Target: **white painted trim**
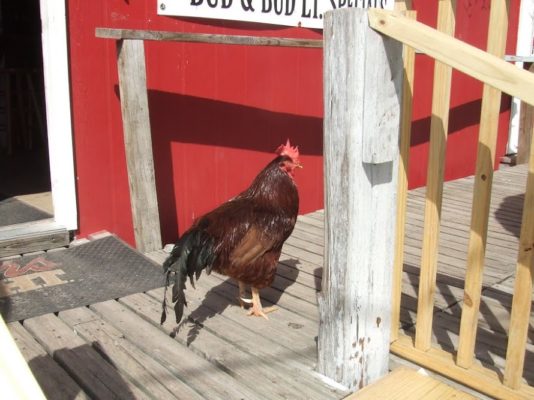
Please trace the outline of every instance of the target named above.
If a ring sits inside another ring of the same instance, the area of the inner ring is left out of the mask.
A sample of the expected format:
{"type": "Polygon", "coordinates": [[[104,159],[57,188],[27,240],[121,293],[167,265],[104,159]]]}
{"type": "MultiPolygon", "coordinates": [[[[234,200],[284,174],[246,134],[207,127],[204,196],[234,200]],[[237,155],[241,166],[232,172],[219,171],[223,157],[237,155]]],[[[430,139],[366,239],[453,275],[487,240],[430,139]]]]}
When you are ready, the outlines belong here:
{"type": "Polygon", "coordinates": [[[47,400],[43,393],[33,374],[25,360],[2,317],[0,315],[0,342],[2,345],[2,350],[0,353],[0,386],[2,389],[2,398],[24,400],[47,400]]]}
{"type": "Polygon", "coordinates": [[[55,222],[71,230],[76,230],[78,226],[77,221],[76,193],[75,182],[71,114],[67,40],[67,25],[65,1],[61,0],[40,0],[42,31],[42,45],[47,124],[51,180],[55,222]]]}
{"type": "MultiPolygon", "coordinates": [[[[534,20],[534,0],[521,0],[516,51],[517,56],[529,56],[533,54],[534,20]]],[[[509,136],[507,145],[506,154],[516,154],[518,150],[519,130],[521,106],[521,101],[514,97],[512,101],[509,130],[509,136]]],[[[523,62],[516,62],[516,66],[519,68],[523,68],[523,62]]]]}

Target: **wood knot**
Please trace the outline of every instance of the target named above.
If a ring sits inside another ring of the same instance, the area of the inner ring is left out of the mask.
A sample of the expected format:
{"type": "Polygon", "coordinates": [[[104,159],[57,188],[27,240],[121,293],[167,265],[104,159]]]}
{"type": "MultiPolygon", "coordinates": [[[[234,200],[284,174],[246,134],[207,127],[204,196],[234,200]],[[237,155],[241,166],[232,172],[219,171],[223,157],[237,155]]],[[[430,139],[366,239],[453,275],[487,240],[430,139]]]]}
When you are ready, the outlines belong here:
{"type": "Polygon", "coordinates": [[[487,178],[488,177],[484,174],[483,175],[482,173],[481,178],[484,182],[487,178]]]}
{"type": "Polygon", "coordinates": [[[384,19],[380,19],[379,22],[380,25],[386,25],[386,21],[384,19]]]}
{"type": "Polygon", "coordinates": [[[466,293],[464,293],[464,304],[469,307],[471,307],[473,306],[473,302],[470,296],[466,293]]]}

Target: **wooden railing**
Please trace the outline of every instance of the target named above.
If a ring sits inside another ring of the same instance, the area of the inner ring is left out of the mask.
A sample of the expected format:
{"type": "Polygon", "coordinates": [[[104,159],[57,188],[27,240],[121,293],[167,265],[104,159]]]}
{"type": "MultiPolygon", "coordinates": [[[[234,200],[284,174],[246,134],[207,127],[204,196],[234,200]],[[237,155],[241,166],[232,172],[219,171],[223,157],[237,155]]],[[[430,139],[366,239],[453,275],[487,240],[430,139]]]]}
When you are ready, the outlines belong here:
{"type": "MultiPolygon", "coordinates": [[[[521,383],[532,288],[532,256],[529,244],[534,243],[534,221],[527,211],[524,217],[506,369],[504,380],[495,372],[472,363],[477,318],[481,295],[480,278],[482,273],[496,136],[495,125],[501,90],[534,106],[534,75],[502,61],[503,43],[497,39],[505,37],[506,1],[492,0],[488,53],[454,39],[454,0],[440,0],[438,24],[439,32],[399,14],[378,10],[368,10],[369,25],[376,30],[405,44],[403,102],[399,164],[391,149],[398,150],[395,136],[388,133],[386,141],[377,132],[384,130],[377,118],[361,119],[358,111],[347,117],[341,98],[354,108],[364,103],[382,104],[387,100],[395,111],[390,115],[389,122],[399,118],[394,89],[370,88],[376,76],[369,80],[366,73],[395,74],[397,51],[395,45],[377,40],[360,26],[362,19],[345,30],[327,14],[330,32],[325,32],[325,40],[337,40],[334,45],[325,42],[325,77],[330,63],[341,69],[329,71],[330,82],[325,82],[325,92],[332,90],[325,104],[325,177],[327,181],[326,222],[327,252],[322,291],[319,297],[321,320],[319,339],[319,371],[351,387],[361,387],[387,370],[387,339],[391,333],[391,351],[491,395],[502,398],[534,398],[534,389],[521,383]],[[431,338],[443,177],[443,166],[449,106],[451,68],[457,69],[485,83],[477,166],[476,205],[471,224],[470,258],[478,261],[469,263],[466,279],[466,293],[472,301],[462,317],[461,351],[457,355],[432,347],[431,338]],[[436,59],[435,81],[425,219],[424,261],[422,266],[415,342],[412,337],[399,333],[404,217],[406,199],[414,48],[436,59]],[[381,199],[384,194],[394,199],[394,191],[389,189],[399,173],[398,231],[396,252],[390,256],[389,220],[394,221],[394,212],[384,216],[384,210],[393,210],[395,205],[381,199]],[[338,52],[349,46],[340,36],[360,47],[351,29],[357,29],[370,42],[359,50],[367,52],[365,57],[354,57],[354,51],[349,49],[354,74],[347,74],[347,67],[338,52]],[[357,248],[359,235],[343,216],[354,222],[363,212],[357,206],[352,213],[348,208],[360,204],[368,215],[363,225],[367,239],[368,254],[357,248]],[[396,266],[393,281],[393,311],[383,282],[391,286],[389,267],[395,256],[396,266]],[[367,299],[368,315],[356,309],[354,299],[367,299]],[[365,265],[366,273],[348,271],[345,267],[360,262],[365,265]],[[375,271],[381,266],[384,280],[378,286],[375,271]],[[355,128],[366,135],[362,141],[354,139],[355,128]],[[334,259],[342,261],[335,272],[328,263],[334,259]],[[329,140],[327,135],[334,131],[341,134],[341,138],[329,140]],[[366,330],[356,318],[369,318],[366,330]],[[329,108],[338,107],[339,118],[335,117],[329,108]],[[372,368],[368,365],[379,359],[378,368],[372,368]],[[369,60],[375,62],[371,68],[363,68],[369,60]],[[356,99],[350,89],[365,96],[356,99]],[[352,256],[354,252],[364,254],[360,259],[352,256]],[[357,286],[357,282],[370,283],[367,287],[357,286]],[[352,187],[360,181],[366,186],[352,187]],[[337,182],[328,182],[333,175],[337,182]]],[[[97,29],[97,37],[117,39],[121,97],[128,159],[137,147],[145,149],[144,171],[129,166],[132,197],[142,199],[133,205],[136,241],[141,249],[147,250],[161,245],[153,173],[146,91],[143,40],[170,40],[249,45],[321,47],[321,42],[313,41],[140,31],[97,29]],[[146,184],[138,184],[148,168],[150,173],[146,184]],[[148,213],[145,204],[151,204],[148,213]]],[[[525,211],[534,207],[534,157],[531,149],[525,211]]],[[[342,18],[345,10],[335,10],[342,18]]]]}
{"type": "MultiPolygon", "coordinates": [[[[534,101],[534,75],[501,61],[504,54],[508,15],[508,2],[504,0],[492,0],[486,53],[454,39],[454,1],[440,0],[437,31],[398,15],[378,10],[369,10],[370,25],[377,30],[427,54],[436,59],[425,209],[425,218],[415,338],[399,332],[399,325],[404,243],[404,231],[407,183],[408,153],[402,144],[409,142],[408,115],[403,116],[404,123],[401,128],[401,159],[399,174],[398,217],[393,296],[391,351],[492,396],[505,399],[518,398],[534,398],[534,389],[526,384],[522,380],[532,297],[534,226],[534,159],[534,149],[530,148],[529,172],[525,198],[515,285],[504,376],[473,362],[479,311],[482,293],[482,281],[490,205],[501,91],[518,97],[532,105],[534,101]],[[457,353],[453,354],[434,347],[431,342],[432,334],[443,182],[444,159],[449,106],[451,66],[484,83],[471,221],[464,294],[463,304],[457,353]]],[[[413,65],[413,61],[405,60],[405,65],[413,65]]],[[[414,74],[407,69],[406,76],[414,74]]]]}

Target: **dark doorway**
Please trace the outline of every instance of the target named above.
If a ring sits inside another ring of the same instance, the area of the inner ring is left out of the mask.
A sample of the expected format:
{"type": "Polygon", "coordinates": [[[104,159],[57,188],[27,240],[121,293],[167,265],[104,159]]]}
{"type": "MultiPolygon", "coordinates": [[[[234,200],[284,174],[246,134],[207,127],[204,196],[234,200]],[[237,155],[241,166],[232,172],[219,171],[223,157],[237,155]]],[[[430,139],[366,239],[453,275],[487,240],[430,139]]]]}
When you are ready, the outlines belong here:
{"type": "Polygon", "coordinates": [[[0,0],[0,172],[0,226],[22,223],[52,217],[52,209],[50,171],[48,156],[43,71],[43,63],[41,43],[41,25],[39,0],[0,0]]]}

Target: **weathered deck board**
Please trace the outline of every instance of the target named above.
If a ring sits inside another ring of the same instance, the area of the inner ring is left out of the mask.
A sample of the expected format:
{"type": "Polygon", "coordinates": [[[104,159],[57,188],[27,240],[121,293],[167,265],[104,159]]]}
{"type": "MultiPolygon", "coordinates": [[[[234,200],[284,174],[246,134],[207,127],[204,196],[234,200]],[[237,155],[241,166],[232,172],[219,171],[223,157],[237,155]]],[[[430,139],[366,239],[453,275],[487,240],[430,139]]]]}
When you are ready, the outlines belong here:
{"type": "Polygon", "coordinates": [[[126,376],[122,374],[103,358],[97,352],[91,345],[76,335],[74,331],[52,314],[48,314],[26,320],[24,326],[43,346],[47,351],[73,378],[92,398],[147,398],[149,397],[133,384],[126,376]]]}
{"type": "Polygon", "coordinates": [[[69,400],[73,399],[80,400],[90,399],[76,382],[72,379],[58,363],[51,358],[43,348],[19,322],[7,324],[13,337],[36,379],[39,383],[47,399],[69,400]]]}
{"type": "MultiPolygon", "coordinates": [[[[260,291],[264,306],[276,305],[279,310],[269,315],[270,320],[250,317],[237,304],[237,282],[217,274],[202,275],[194,290],[188,286],[186,320],[175,338],[168,337],[174,326],[172,311],[163,327],[159,325],[163,290],[159,289],[93,305],[10,324],[10,329],[36,376],[50,398],[60,398],[58,387],[67,398],[117,398],[196,399],[204,398],[223,399],[342,399],[348,392],[326,385],[315,372],[318,325],[317,294],[321,285],[324,238],[324,211],[319,211],[299,217],[295,231],[285,244],[273,286],[260,291]]],[[[511,295],[513,288],[526,168],[520,166],[496,172],[490,214],[487,252],[476,350],[477,361],[502,374],[507,332],[510,322],[511,295]]],[[[433,341],[448,352],[457,348],[470,220],[469,212],[472,195],[472,177],[445,183],[439,250],[437,283],[435,296],[433,341]]],[[[401,325],[405,332],[413,332],[416,314],[424,207],[424,189],[409,192],[402,291],[401,325]]],[[[534,326],[532,322],[528,338],[524,378],[530,385],[534,384],[534,326]]],[[[160,265],[168,255],[161,250],[147,255],[160,265]]]]}
{"type": "Polygon", "coordinates": [[[92,343],[100,352],[113,361],[114,366],[119,370],[127,375],[140,387],[145,388],[147,392],[159,399],[201,399],[202,397],[181,381],[176,379],[169,371],[126,339],[123,334],[110,324],[104,321],[86,307],[59,312],[59,318],[69,325],[74,331],[88,342],[92,343]]]}

